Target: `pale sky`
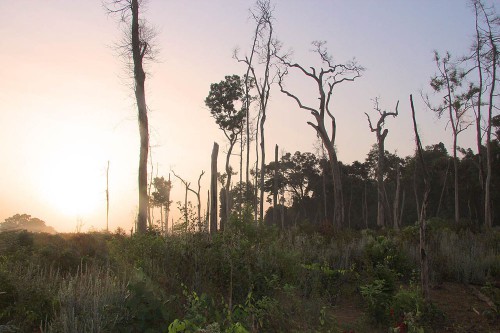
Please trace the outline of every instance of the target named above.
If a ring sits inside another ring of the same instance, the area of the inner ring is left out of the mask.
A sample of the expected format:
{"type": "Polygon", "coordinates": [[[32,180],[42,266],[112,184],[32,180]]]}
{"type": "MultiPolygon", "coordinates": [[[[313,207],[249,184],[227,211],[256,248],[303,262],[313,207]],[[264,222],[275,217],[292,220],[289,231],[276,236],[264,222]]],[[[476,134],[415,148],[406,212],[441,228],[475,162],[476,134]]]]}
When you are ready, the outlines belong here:
{"type": "MultiPolygon", "coordinates": [[[[123,35],[116,19],[106,15],[100,0],[0,0],[0,158],[0,221],[17,213],[26,213],[42,219],[59,231],[74,231],[78,218],[84,222],[84,229],[93,228],[99,230],[105,228],[106,163],[110,160],[110,230],[120,226],[129,230],[133,224],[137,209],[137,172],[139,141],[136,111],[130,77],[113,47],[123,35]]],[[[293,60],[307,66],[318,65],[317,58],[309,51],[313,40],[325,40],[335,61],[343,62],[354,57],[367,69],[361,78],[341,86],[333,95],[333,111],[337,118],[337,146],[340,160],[346,163],[364,159],[376,137],[369,131],[364,111],[375,116],[372,99],[380,96],[382,107],[391,110],[400,99],[399,118],[387,120],[388,135],[385,148],[402,156],[411,154],[414,147],[408,96],[413,92],[418,111],[418,119],[424,144],[443,142],[450,148],[451,132],[430,111],[426,111],[419,97],[419,91],[430,92],[429,79],[435,72],[433,49],[459,56],[468,52],[474,30],[474,16],[466,0],[378,0],[300,0],[275,0],[275,31],[285,50],[293,49],[293,60]]],[[[211,83],[220,81],[228,74],[244,74],[245,68],[231,57],[236,46],[243,55],[250,49],[253,26],[248,11],[255,1],[231,0],[150,0],[144,17],[158,29],[159,61],[148,66],[150,74],[146,79],[154,173],[167,178],[171,168],[194,185],[203,169],[202,198],[206,197],[210,167],[210,155],[214,140],[220,144],[219,169],[224,167],[226,141],[204,104],[211,83]]],[[[306,123],[312,116],[300,109],[273,86],[266,125],[267,161],[272,157],[275,143],[285,152],[314,151],[315,133],[306,123]]],[[[310,94],[312,84],[298,74],[287,85],[290,90],[302,92],[304,99],[315,101],[317,96],[310,94]]],[[[459,138],[459,146],[475,147],[473,132],[469,131],[459,138]]],[[[175,178],[173,196],[174,203],[183,199],[182,184],[175,178]]],[[[231,161],[237,170],[238,157],[234,156],[231,161]]]]}

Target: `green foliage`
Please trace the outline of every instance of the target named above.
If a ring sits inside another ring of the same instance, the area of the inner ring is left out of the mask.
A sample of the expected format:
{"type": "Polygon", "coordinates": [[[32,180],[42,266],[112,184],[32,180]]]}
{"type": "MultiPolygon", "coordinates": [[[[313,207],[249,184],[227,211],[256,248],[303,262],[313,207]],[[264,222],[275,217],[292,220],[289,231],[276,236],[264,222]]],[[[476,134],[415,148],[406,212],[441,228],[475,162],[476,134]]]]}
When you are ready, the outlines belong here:
{"type": "MultiPolygon", "coordinates": [[[[408,283],[419,264],[411,260],[417,239],[405,235],[406,230],[399,234],[366,231],[362,232],[340,231],[324,236],[313,230],[305,232],[298,227],[284,232],[274,227],[253,224],[253,218],[241,219],[234,214],[224,232],[213,234],[184,232],[164,237],[154,232],[128,237],[123,234],[97,234],[54,235],[19,232],[0,232],[0,323],[26,332],[42,325],[45,332],[98,331],[205,332],[310,332],[352,328],[358,331],[371,331],[369,324],[341,324],[336,322],[332,310],[342,303],[344,297],[362,297],[372,323],[393,328],[402,323],[408,328],[435,327],[440,315],[433,306],[423,305],[418,289],[408,283]]],[[[498,279],[500,270],[494,262],[500,250],[498,233],[478,234],[468,231],[460,231],[439,226],[429,228],[430,260],[433,274],[442,274],[442,279],[455,279],[457,272],[478,280],[481,276],[487,281],[498,279]],[[486,271],[473,272],[478,267],[486,271]],[[466,259],[458,262],[459,255],[466,259]]],[[[493,300],[495,288],[488,294],[493,300]]]]}
{"type": "Polygon", "coordinates": [[[166,332],[165,324],[170,322],[171,317],[168,311],[167,303],[172,299],[167,299],[162,290],[155,285],[144,273],[141,269],[137,269],[133,278],[127,285],[127,293],[125,297],[124,304],[126,311],[126,316],[117,325],[121,332],[166,332]]]}
{"type": "Polygon", "coordinates": [[[374,270],[376,275],[380,274],[384,274],[389,271],[402,277],[409,279],[410,278],[409,273],[411,273],[411,266],[409,262],[409,259],[402,250],[402,247],[397,244],[393,239],[385,236],[377,236],[375,237],[369,237],[368,243],[365,249],[365,255],[367,260],[368,270],[374,270]]]}
{"type": "Polygon", "coordinates": [[[240,101],[243,97],[244,93],[243,87],[244,83],[238,75],[227,75],[223,81],[211,84],[209,94],[205,100],[205,104],[210,110],[212,116],[221,129],[227,134],[225,135],[232,138],[241,131],[241,126],[245,117],[246,113],[244,109],[237,110],[234,104],[236,101],[240,101]]]}
{"type": "Polygon", "coordinates": [[[365,300],[367,305],[367,309],[370,316],[376,324],[384,324],[388,322],[390,311],[390,306],[393,294],[394,286],[382,279],[377,279],[370,283],[359,287],[361,294],[365,300]]]}
{"type": "Polygon", "coordinates": [[[56,232],[54,228],[46,225],[44,221],[27,214],[16,214],[11,217],[5,219],[4,222],[0,222],[0,232],[18,230],[26,230],[32,232],[42,232],[54,234],[56,232]]]}

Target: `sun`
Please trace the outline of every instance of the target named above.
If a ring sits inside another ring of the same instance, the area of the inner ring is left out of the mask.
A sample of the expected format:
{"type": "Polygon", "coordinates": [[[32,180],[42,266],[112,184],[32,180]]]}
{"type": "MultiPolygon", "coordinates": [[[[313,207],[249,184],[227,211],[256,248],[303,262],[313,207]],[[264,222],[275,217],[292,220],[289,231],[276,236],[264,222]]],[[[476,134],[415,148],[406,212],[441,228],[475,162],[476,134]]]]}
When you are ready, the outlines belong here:
{"type": "Polygon", "coordinates": [[[105,202],[105,172],[104,174],[105,163],[99,153],[98,148],[83,144],[79,144],[65,147],[57,150],[51,158],[46,159],[42,179],[42,184],[41,188],[42,194],[47,203],[61,213],[72,217],[79,216],[83,216],[93,212],[101,205],[105,202]]]}

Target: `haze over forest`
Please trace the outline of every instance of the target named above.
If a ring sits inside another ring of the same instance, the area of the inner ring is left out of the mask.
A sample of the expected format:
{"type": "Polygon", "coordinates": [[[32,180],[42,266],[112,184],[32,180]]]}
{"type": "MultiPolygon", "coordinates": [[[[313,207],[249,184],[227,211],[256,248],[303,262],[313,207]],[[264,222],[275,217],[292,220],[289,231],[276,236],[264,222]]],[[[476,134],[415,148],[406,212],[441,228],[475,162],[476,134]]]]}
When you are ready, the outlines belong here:
{"type": "MultiPolygon", "coordinates": [[[[61,232],[74,231],[78,220],[84,225],[83,229],[104,229],[106,224],[106,167],[109,160],[110,230],[120,227],[130,231],[137,214],[137,173],[139,138],[132,79],[116,47],[124,35],[115,17],[106,15],[100,1],[54,1],[21,0],[0,3],[2,44],[0,76],[8,79],[0,81],[0,149],[2,153],[0,179],[0,221],[17,213],[26,213],[41,219],[61,232]]],[[[413,155],[415,147],[408,96],[414,94],[420,133],[425,146],[443,142],[451,155],[452,135],[445,119],[439,120],[420,98],[420,91],[439,103],[428,82],[437,71],[433,58],[434,50],[457,57],[469,54],[474,34],[474,13],[467,1],[299,1],[275,0],[274,20],[275,36],[282,44],[282,52],[291,54],[291,59],[306,67],[322,65],[312,50],[311,41],[324,41],[335,62],[343,63],[353,58],[366,69],[355,81],[339,85],[332,95],[332,110],[338,120],[336,145],[339,160],[346,164],[364,160],[376,140],[369,129],[365,111],[374,117],[373,98],[380,98],[381,109],[392,111],[399,99],[399,117],[387,119],[386,150],[401,157],[413,155]]],[[[220,144],[219,171],[223,171],[227,140],[215,122],[204,102],[212,83],[220,82],[227,75],[243,75],[247,67],[233,59],[233,50],[238,49],[241,56],[250,54],[254,24],[249,14],[250,1],[168,1],[150,0],[144,16],[157,30],[156,46],[158,50],[156,61],[147,65],[146,89],[151,139],[153,174],[167,178],[172,170],[195,185],[202,170],[202,207],[206,207],[206,192],[209,187],[210,155],[214,140],[220,144]]],[[[309,113],[299,109],[294,101],[281,93],[276,83],[271,88],[266,125],[266,163],[272,161],[275,143],[282,153],[299,151],[317,153],[318,141],[313,129],[306,123],[312,119],[309,113]]],[[[298,75],[285,84],[316,104],[317,93],[309,83],[298,75]]],[[[183,185],[172,175],[172,213],[175,221],[181,217],[175,202],[183,200],[183,185]]],[[[458,145],[476,151],[474,125],[460,135],[458,145]]],[[[237,171],[239,156],[233,155],[232,168],[237,171]]],[[[252,119],[257,114],[253,106],[252,119]]]]}

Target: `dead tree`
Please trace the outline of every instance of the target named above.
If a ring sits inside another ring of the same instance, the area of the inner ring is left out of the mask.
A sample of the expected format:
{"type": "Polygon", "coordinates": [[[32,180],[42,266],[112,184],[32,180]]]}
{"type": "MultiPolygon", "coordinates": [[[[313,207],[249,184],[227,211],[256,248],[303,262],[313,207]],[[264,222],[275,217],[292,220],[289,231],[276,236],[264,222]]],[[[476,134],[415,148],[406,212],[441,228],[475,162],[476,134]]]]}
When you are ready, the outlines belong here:
{"type": "MultiPolygon", "coordinates": [[[[486,176],[484,188],[484,213],[485,227],[492,228],[491,184],[492,178],[492,168],[491,133],[494,104],[494,97],[498,94],[496,91],[497,71],[499,55],[499,49],[498,44],[500,40],[500,20],[495,12],[493,8],[487,8],[482,0],[473,0],[476,17],[477,51],[476,55],[478,64],[483,64],[483,67],[479,67],[481,85],[483,83],[482,70],[487,74],[488,82],[485,84],[488,88],[487,96],[488,102],[488,111],[486,125],[486,136],[485,140],[486,150],[486,176]],[[478,23],[480,14],[482,25],[478,23]]],[[[478,93],[482,93],[481,88],[478,93]]]]}
{"type": "Polygon", "coordinates": [[[399,221],[399,205],[401,189],[400,181],[401,177],[400,167],[399,162],[397,162],[396,167],[396,185],[394,201],[393,208],[393,226],[395,230],[399,230],[400,226],[399,221]]]}
{"type": "Polygon", "coordinates": [[[184,207],[184,217],[185,221],[186,229],[187,230],[189,222],[188,219],[188,211],[187,202],[188,202],[187,198],[188,192],[190,189],[190,184],[192,184],[188,182],[179,176],[172,170],[172,172],[176,178],[177,178],[184,184],[185,188],[184,207]]]}
{"type": "Polygon", "coordinates": [[[217,232],[217,192],[218,194],[217,185],[217,161],[219,146],[215,141],[213,147],[211,158],[211,172],[210,203],[210,234],[217,232]]]}
{"type": "Polygon", "coordinates": [[[110,163],[109,160],[108,160],[106,172],[106,231],[109,232],[109,167],[110,163]]]}
{"type": "Polygon", "coordinates": [[[485,2],[481,0],[471,0],[475,16],[475,39],[472,47],[473,53],[462,60],[473,62],[473,66],[467,72],[468,75],[477,73],[477,84],[474,92],[476,101],[473,105],[475,117],[478,166],[479,182],[483,191],[481,199],[484,207],[483,215],[486,227],[491,227],[492,223],[491,200],[491,128],[492,112],[495,107],[493,104],[493,99],[497,94],[496,89],[498,58],[498,43],[500,39],[500,20],[493,7],[489,7],[485,6],[485,2]],[[487,114],[485,118],[485,129],[482,128],[483,124],[482,107],[487,105],[487,114]],[[485,172],[483,146],[483,136],[485,133],[486,159],[486,175],[485,172]]]}
{"type": "Polygon", "coordinates": [[[421,281],[421,287],[425,301],[429,301],[429,283],[428,258],[426,236],[426,213],[429,195],[431,188],[429,177],[423,155],[423,149],[418,132],[412,95],[410,95],[410,102],[412,113],[413,124],[415,136],[416,148],[416,162],[420,162],[423,174],[424,190],[421,207],[419,214],[419,224],[420,246],[421,281]]]}
{"type": "Polygon", "coordinates": [[[451,63],[451,56],[448,52],[445,57],[441,58],[439,54],[435,51],[434,58],[439,73],[431,78],[430,84],[435,92],[444,92],[443,102],[436,107],[432,107],[427,96],[425,99],[427,106],[441,117],[446,116],[449,124],[451,125],[453,138],[454,185],[455,217],[455,222],[458,223],[460,218],[459,200],[458,161],[457,153],[458,149],[457,147],[458,135],[469,127],[472,124],[466,120],[466,114],[472,106],[471,98],[473,93],[471,89],[461,94],[458,91],[466,74],[455,65],[451,63]]]}
{"type": "Polygon", "coordinates": [[[140,0],[106,0],[105,5],[106,11],[110,14],[115,14],[119,15],[121,22],[126,23],[129,27],[130,35],[126,35],[120,48],[122,55],[126,57],[131,64],[134,80],[134,87],[137,107],[140,138],[140,148],[138,174],[138,182],[139,202],[136,233],[145,233],[147,229],[148,206],[147,183],[147,166],[149,143],[149,131],[146,98],[145,95],[145,85],[146,73],[144,69],[144,61],[154,59],[154,50],[152,47],[152,41],[156,35],[155,31],[146,25],[146,21],[140,17],[140,11],[144,2],[140,0]]]}
{"type": "Polygon", "coordinates": [[[275,167],[274,171],[273,190],[273,225],[277,225],[277,213],[278,206],[277,208],[278,194],[278,172],[279,168],[278,153],[278,146],[276,143],[275,148],[275,167]]]}
{"type": "Polygon", "coordinates": [[[189,190],[195,194],[197,198],[197,213],[198,223],[198,227],[201,231],[202,226],[201,215],[201,200],[200,196],[201,186],[201,179],[205,172],[203,171],[202,171],[198,179],[198,187],[197,191],[190,189],[189,190]]]}
{"type": "Polygon", "coordinates": [[[201,173],[198,179],[198,187],[197,191],[194,190],[190,187],[191,183],[187,181],[178,175],[172,170],[172,172],[176,178],[178,178],[185,186],[185,203],[184,207],[185,221],[186,225],[188,222],[188,218],[187,197],[187,192],[189,191],[193,193],[196,197],[197,199],[197,210],[198,228],[200,228],[200,230],[202,225],[201,220],[201,200],[200,196],[201,184],[201,179],[205,172],[203,170],[201,173]]]}
{"type": "Polygon", "coordinates": [[[286,56],[275,55],[286,68],[278,74],[278,82],[281,92],[293,99],[301,109],[308,111],[315,119],[316,123],[307,122],[316,132],[321,139],[328,153],[330,165],[332,169],[334,189],[334,226],[340,229],[344,224],[344,210],[340,168],[335,148],[336,130],[336,120],[330,108],[330,104],[333,90],[336,86],[344,82],[353,81],[361,76],[364,68],[358,65],[354,60],[343,64],[334,64],[332,59],[325,46],[325,42],[313,42],[314,52],[318,54],[325,68],[306,67],[289,61],[286,56]],[[289,73],[290,68],[298,70],[307,77],[313,80],[319,91],[319,104],[315,107],[305,105],[298,96],[285,88],[283,80],[289,73]],[[326,122],[330,122],[331,126],[330,131],[326,130],[328,125],[326,122]]]}
{"type": "MultiPolygon", "coordinates": [[[[270,94],[271,84],[274,82],[271,76],[272,56],[273,50],[276,45],[273,35],[273,9],[269,0],[256,0],[255,11],[251,12],[252,16],[256,23],[256,27],[251,56],[239,60],[236,53],[235,56],[238,61],[244,62],[247,66],[247,73],[249,72],[254,80],[258,95],[260,122],[260,137],[261,159],[259,178],[260,197],[259,200],[259,219],[263,222],[264,212],[264,193],[265,159],[265,126],[267,106],[270,94]],[[263,73],[261,77],[257,77],[257,71],[253,59],[254,53],[260,58],[259,64],[263,65],[263,73]]],[[[249,101],[248,96],[245,100],[249,101]]]]}
{"type": "Polygon", "coordinates": [[[368,120],[370,131],[376,133],[378,153],[377,170],[377,186],[378,200],[377,227],[385,227],[385,206],[384,202],[385,198],[384,177],[385,169],[385,140],[388,133],[388,129],[384,129],[385,121],[388,116],[398,117],[398,107],[399,101],[398,101],[394,112],[381,111],[378,98],[375,98],[375,104],[374,108],[380,115],[379,119],[374,127],[368,114],[366,112],[365,114],[368,120]]]}

